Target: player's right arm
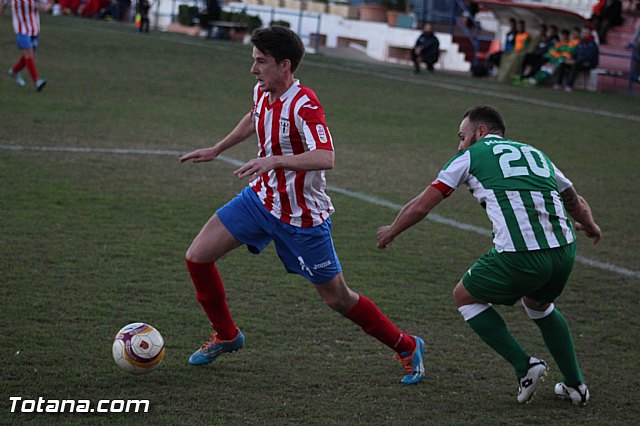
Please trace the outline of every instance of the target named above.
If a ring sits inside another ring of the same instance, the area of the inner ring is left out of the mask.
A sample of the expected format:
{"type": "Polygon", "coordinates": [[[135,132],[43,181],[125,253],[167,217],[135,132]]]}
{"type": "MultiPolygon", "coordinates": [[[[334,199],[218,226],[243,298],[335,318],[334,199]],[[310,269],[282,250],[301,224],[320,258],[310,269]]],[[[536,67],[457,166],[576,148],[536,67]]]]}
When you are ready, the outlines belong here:
{"type": "Polygon", "coordinates": [[[442,201],[450,195],[462,182],[465,182],[468,176],[470,164],[470,156],[468,152],[464,151],[457,154],[451,159],[447,163],[438,175],[438,177],[421,193],[408,202],[401,210],[391,225],[380,227],[377,232],[377,247],[384,250],[400,233],[424,219],[430,212],[434,208],[442,201]]]}
{"type": "Polygon", "coordinates": [[[593,239],[593,243],[597,244],[601,237],[601,229],[594,221],[590,207],[584,198],[578,194],[572,185],[561,192],[561,196],[567,211],[575,221],[575,229],[584,231],[588,238],[593,239]]]}
{"type": "Polygon", "coordinates": [[[180,157],[179,161],[183,162],[191,160],[195,163],[211,161],[226,150],[242,142],[255,133],[255,127],[252,118],[252,113],[247,113],[240,121],[232,131],[223,139],[212,147],[199,149],[191,152],[180,157]]]}
{"type": "Polygon", "coordinates": [[[434,208],[453,190],[449,188],[443,193],[438,185],[443,185],[439,182],[435,181],[430,185],[421,193],[408,202],[401,210],[391,225],[383,226],[377,230],[377,246],[381,249],[385,248],[394,240],[396,236],[424,219],[430,212],[434,208]]]}

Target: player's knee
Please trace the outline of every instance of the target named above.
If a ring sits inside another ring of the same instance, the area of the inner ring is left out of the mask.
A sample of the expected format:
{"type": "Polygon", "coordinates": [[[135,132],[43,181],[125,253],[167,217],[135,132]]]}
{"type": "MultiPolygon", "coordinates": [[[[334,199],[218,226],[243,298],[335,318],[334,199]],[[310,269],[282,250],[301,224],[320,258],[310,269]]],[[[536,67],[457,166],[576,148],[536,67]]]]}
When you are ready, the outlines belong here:
{"type": "Polygon", "coordinates": [[[353,298],[350,292],[332,292],[328,293],[322,293],[321,296],[325,304],[338,313],[345,314],[350,311],[357,301],[357,294],[354,302],[353,298]]]}
{"type": "Polygon", "coordinates": [[[195,255],[193,248],[192,247],[194,246],[190,246],[187,250],[185,254],[185,259],[192,262],[196,262],[195,255]]]}
{"type": "Polygon", "coordinates": [[[467,304],[465,300],[466,292],[463,285],[462,285],[460,281],[454,288],[452,292],[452,296],[454,301],[458,307],[462,306],[466,304],[467,304]]]}
{"type": "Polygon", "coordinates": [[[336,295],[332,295],[330,296],[323,296],[323,300],[327,306],[329,306],[331,309],[340,313],[347,313],[348,305],[344,299],[344,298],[340,297],[336,295]]]}
{"type": "Polygon", "coordinates": [[[198,250],[196,250],[191,247],[190,247],[185,254],[185,258],[189,261],[199,263],[204,263],[209,262],[214,260],[207,258],[201,254],[198,250]]]}
{"type": "Polygon", "coordinates": [[[203,263],[205,262],[214,261],[214,259],[207,258],[206,254],[200,249],[195,239],[187,250],[185,254],[185,258],[190,261],[203,263]]]}

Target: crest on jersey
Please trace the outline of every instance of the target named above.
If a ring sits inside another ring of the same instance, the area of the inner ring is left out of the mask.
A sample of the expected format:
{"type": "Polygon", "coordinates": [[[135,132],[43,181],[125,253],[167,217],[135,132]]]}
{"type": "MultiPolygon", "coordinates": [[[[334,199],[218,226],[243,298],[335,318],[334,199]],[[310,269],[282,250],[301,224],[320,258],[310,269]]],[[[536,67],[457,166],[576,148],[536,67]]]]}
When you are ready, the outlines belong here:
{"type": "Polygon", "coordinates": [[[328,139],[327,140],[327,135],[325,131],[324,126],[320,124],[318,124],[316,125],[316,129],[318,136],[319,140],[323,143],[327,143],[328,139]]]}
{"type": "Polygon", "coordinates": [[[289,136],[290,128],[290,124],[288,119],[282,118],[280,120],[280,134],[283,136],[289,136]]]}

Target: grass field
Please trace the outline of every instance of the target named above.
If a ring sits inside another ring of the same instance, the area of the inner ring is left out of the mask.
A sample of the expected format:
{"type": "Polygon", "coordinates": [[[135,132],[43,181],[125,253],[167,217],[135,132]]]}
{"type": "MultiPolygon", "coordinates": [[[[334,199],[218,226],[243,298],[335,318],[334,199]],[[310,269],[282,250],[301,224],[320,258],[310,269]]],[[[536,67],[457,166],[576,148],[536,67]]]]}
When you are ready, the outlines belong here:
{"type": "MultiPolygon", "coordinates": [[[[640,293],[637,220],[640,207],[637,167],[640,151],[640,102],[626,96],[517,88],[441,73],[414,79],[407,68],[355,63],[309,54],[296,77],[315,90],[325,108],[337,150],[336,168],[328,173],[329,184],[401,205],[422,189],[457,148],[456,133],[461,114],[471,105],[488,102],[504,112],[509,136],[533,144],[547,152],[587,198],[605,235],[598,246],[579,236],[579,255],[602,266],[577,263],[570,283],[557,304],[571,324],[581,365],[593,395],[589,405],[580,410],[554,398],[553,383],[562,379],[536,328],[519,306],[498,308],[530,354],[550,360],[551,372],[533,403],[520,407],[515,400],[517,385],[510,367],[475,336],[452,305],[451,290],[467,267],[490,246],[490,238],[429,220],[404,233],[386,252],[375,248],[375,229],[393,220],[395,210],[331,191],[337,211],[333,217],[335,244],[351,288],[371,298],[401,327],[424,338],[428,347],[426,381],[415,387],[400,386],[402,371],[390,351],[322,304],[314,290],[301,278],[285,274],[272,247],[258,258],[238,249],[219,262],[232,313],[248,339],[245,349],[204,368],[189,367],[187,357],[208,335],[208,325],[198,305],[184,263],[184,251],[211,213],[247,184],[232,176],[233,166],[225,163],[178,164],[177,153],[212,144],[225,135],[251,106],[250,48],[238,44],[207,42],[161,33],[139,36],[130,27],[75,19],[44,17],[38,68],[50,84],[38,95],[29,84],[21,90],[4,74],[18,56],[8,17],[0,25],[0,252],[0,424],[362,424],[397,425],[420,424],[638,424],[640,293]],[[111,357],[111,342],[119,328],[132,321],[146,321],[161,330],[168,349],[162,368],[141,378],[119,371],[111,357]],[[150,399],[149,414],[84,414],[10,413],[10,395],[30,399],[150,399]],[[14,146],[91,148],[85,152],[7,149],[14,146]],[[148,155],[102,152],[98,149],[145,149],[148,155]]],[[[436,210],[443,217],[488,229],[487,217],[462,189],[436,210]]],[[[255,143],[250,141],[224,154],[240,161],[255,156],[255,143]]]]}

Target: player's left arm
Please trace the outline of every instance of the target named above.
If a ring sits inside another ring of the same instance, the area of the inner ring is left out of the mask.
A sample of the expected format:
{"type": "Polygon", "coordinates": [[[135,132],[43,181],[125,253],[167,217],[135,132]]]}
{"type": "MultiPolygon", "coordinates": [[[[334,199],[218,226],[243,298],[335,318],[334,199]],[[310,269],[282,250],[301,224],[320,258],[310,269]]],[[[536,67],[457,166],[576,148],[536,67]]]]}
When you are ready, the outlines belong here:
{"type": "Polygon", "coordinates": [[[243,178],[248,176],[259,175],[274,169],[280,169],[298,171],[326,170],[334,168],[335,158],[333,150],[318,149],[295,155],[281,155],[257,158],[251,160],[233,172],[238,178],[243,178]]]}
{"type": "Polygon", "coordinates": [[[234,172],[240,178],[257,175],[276,169],[299,171],[305,171],[328,170],[334,167],[335,159],[332,138],[325,121],[324,112],[317,100],[313,99],[301,106],[298,111],[295,124],[305,146],[305,151],[294,155],[277,155],[252,159],[234,172]]]}
{"type": "Polygon", "coordinates": [[[597,244],[601,238],[602,234],[601,229],[594,220],[593,217],[590,206],[584,198],[576,192],[573,186],[567,188],[560,194],[562,198],[565,207],[567,211],[575,221],[575,226],[578,231],[584,231],[588,238],[593,239],[593,243],[597,244]]]}
{"type": "Polygon", "coordinates": [[[601,229],[594,220],[590,207],[586,200],[575,190],[571,181],[554,165],[553,165],[556,182],[565,208],[571,217],[574,218],[576,230],[580,231],[584,231],[588,238],[593,239],[593,243],[597,244],[601,238],[601,229]]]}
{"type": "Polygon", "coordinates": [[[377,232],[377,247],[384,250],[395,238],[399,234],[424,219],[430,212],[434,208],[454,190],[450,188],[437,187],[442,184],[438,180],[431,184],[425,190],[410,201],[403,207],[391,225],[380,227],[377,232]]]}

